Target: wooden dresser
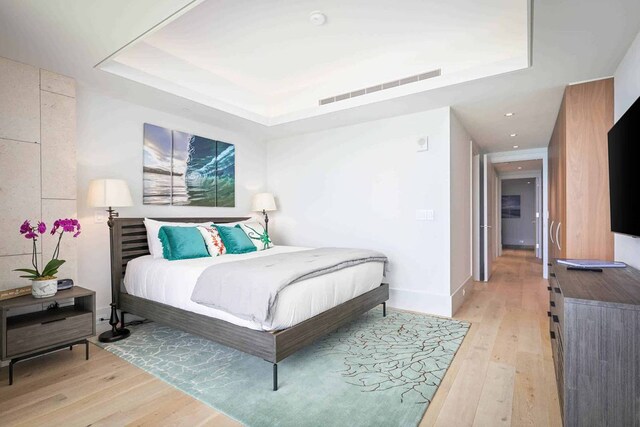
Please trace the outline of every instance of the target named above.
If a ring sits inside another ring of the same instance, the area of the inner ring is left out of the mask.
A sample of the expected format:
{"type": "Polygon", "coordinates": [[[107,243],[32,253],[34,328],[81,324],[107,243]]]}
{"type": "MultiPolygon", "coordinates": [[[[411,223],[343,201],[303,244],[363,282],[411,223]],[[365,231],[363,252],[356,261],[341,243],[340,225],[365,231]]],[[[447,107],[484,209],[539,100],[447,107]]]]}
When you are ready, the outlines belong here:
{"type": "Polygon", "coordinates": [[[548,150],[549,168],[549,259],[570,258],[614,260],[614,240],[610,220],[608,162],[608,144],[607,133],[613,125],[613,78],[572,85],[566,88],[548,150]]]}
{"type": "Polygon", "coordinates": [[[549,326],[560,404],[565,426],[640,426],[640,271],[629,267],[622,269],[604,269],[603,273],[571,271],[556,262],[550,266],[549,291],[550,300],[549,315],[549,326]]]}

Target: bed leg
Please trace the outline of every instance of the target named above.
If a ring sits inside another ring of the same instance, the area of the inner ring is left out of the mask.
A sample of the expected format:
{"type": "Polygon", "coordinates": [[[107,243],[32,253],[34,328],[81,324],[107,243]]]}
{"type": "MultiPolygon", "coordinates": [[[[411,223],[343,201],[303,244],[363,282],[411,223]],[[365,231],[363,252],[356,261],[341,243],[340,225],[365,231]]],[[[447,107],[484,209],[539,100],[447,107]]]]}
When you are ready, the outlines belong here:
{"type": "Polygon", "coordinates": [[[278,389],[278,378],[277,363],[274,363],[273,366],[273,391],[277,391],[278,389]]]}
{"type": "Polygon", "coordinates": [[[383,317],[386,317],[387,313],[386,315],[386,302],[384,302],[382,303],[383,313],[383,317]]]}
{"type": "Polygon", "coordinates": [[[121,311],[121,329],[122,329],[126,328],[125,319],[125,313],[127,312],[121,311]]]}

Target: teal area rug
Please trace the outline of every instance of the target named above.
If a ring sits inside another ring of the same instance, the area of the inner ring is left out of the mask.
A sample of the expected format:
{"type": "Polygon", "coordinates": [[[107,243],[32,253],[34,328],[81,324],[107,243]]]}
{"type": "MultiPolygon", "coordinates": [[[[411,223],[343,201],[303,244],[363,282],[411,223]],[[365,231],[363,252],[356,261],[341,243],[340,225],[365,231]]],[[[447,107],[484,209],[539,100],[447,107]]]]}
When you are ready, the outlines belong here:
{"type": "Polygon", "coordinates": [[[181,331],[154,322],[132,327],[132,335],[127,339],[104,348],[207,404],[248,426],[416,426],[421,419],[469,328],[469,323],[425,315],[389,310],[385,319],[380,308],[376,308],[353,322],[279,363],[279,391],[272,392],[272,365],[260,359],[181,331]]]}

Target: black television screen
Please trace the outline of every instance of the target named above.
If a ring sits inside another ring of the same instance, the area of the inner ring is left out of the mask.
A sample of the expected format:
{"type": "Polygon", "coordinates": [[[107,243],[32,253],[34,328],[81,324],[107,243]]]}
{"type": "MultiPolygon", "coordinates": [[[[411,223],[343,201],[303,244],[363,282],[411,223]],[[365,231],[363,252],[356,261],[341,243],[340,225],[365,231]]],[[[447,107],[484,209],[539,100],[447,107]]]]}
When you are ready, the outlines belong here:
{"type": "Polygon", "coordinates": [[[611,222],[612,231],[633,236],[640,236],[640,97],[635,102],[610,130],[608,134],[609,169],[611,222]]]}

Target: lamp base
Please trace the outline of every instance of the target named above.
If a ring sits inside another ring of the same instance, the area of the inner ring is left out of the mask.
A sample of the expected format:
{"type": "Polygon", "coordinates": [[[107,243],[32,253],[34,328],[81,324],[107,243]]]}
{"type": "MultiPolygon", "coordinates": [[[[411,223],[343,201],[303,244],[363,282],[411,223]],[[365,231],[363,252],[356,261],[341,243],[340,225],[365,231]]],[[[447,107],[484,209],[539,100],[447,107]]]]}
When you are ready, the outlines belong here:
{"type": "Polygon", "coordinates": [[[125,328],[120,329],[111,330],[104,332],[99,335],[99,341],[105,343],[109,343],[118,341],[126,338],[130,336],[130,331],[125,328]]]}
{"type": "Polygon", "coordinates": [[[263,209],[262,213],[263,213],[265,225],[265,231],[268,235],[268,226],[269,218],[267,213],[266,210],[263,209]]]}

